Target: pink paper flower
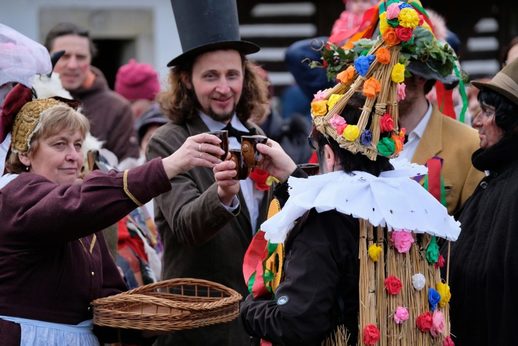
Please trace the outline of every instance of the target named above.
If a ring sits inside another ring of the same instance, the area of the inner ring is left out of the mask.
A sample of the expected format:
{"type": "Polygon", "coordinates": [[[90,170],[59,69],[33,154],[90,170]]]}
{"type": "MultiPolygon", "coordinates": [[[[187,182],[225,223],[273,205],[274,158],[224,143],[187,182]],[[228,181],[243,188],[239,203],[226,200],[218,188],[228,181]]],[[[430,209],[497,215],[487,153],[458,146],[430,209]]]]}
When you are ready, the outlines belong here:
{"type": "Polygon", "coordinates": [[[387,7],[386,14],[387,12],[386,16],[387,20],[395,19],[398,18],[400,11],[399,5],[397,3],[393,3],[387,7]]]}
{"type": "Polygon", "coordinates": [[[406,97],[406,84],[402,83],[398,83],[396,87],[397,95],[397,100],[398,102],[405,99],[406,97]]]}
{"type": "Polygon", "coordinates": [[[396,324],[401,324],[407,320],[409,319],[409,313],[407,308],[406,307],[398,306],[394,314],[394,320],[396,324]]]}
{"type": "Polygon", "coordinates": [[[455,345],[452,339],[451,340],[451,336],[447,336],[443,341],[443,346],[455,346],[455,345]]]}
{"type": "Polygon", "coordinates": [[[327,99],[324,97],[326,96],[326,92],[325,90],[323,91],[324,90],[319,90],[315,95],[314,93],[314,97],[313,101],[323,100],[327,99]]]}
{"type": "Polygon", "coordinates": [[[396,248],[399,253],[407,253],[414,242],[414,239],[412,233],[404,230],[394,230],[392,233],[392,238],[391,238],[395,248],[396,248]]]}
{"type": "Polygon", "coordinates": [[[435,337],[444,333],[445,326],[445,322],[444,315],[440,310],[436,310],[433,312],[432,319],[432,325],[430,331],[431,335],[435,337]]]}

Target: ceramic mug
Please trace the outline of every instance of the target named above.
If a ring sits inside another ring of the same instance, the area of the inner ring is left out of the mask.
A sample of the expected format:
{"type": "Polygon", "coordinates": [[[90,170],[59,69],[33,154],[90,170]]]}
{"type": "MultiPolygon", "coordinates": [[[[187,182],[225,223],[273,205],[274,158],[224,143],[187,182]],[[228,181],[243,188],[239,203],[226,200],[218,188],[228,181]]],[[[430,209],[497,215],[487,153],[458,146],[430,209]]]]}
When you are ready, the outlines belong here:
{"type": "Polygon", "coordinates": [[[226,160],[229,149],[228,146],[228,131],[226,130],[218,130],[220,131],[215,131],[209,132],[209,134],[214,135],[220,139],[221,143],[219,144],[220,148],[224,150],[226,152],[219,158],[222,160],[226,160]]]}
{"type": "Polygon", "coordinates": [[[235,169],[237,174],[234,178],[234,179],[239,180],[243,180],[247,178],[249,173],[249,170],[247,166],[242,158],[241,150],[239,149],[230,149],[229,151],[231,156],[230,159],[235,163],[236,167],[235,169]]]}
{"type": "Polygon", "coordinates": [[[241,149],[242,157],[246,165],[250,169],[254,167],[258,164],[260,154],[257,150],[256,147],[258,143],[266,144],[268,137],[261,135],[250,135],[248,136],[241,136],[241,149]]]}

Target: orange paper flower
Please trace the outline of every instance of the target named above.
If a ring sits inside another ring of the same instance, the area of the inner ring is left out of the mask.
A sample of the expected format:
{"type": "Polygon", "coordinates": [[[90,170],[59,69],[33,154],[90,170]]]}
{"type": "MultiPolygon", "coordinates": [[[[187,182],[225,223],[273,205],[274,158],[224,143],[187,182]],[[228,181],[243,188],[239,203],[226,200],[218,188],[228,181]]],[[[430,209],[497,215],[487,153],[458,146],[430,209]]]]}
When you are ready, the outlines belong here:
{"type": "Polygon", "coordinates": [[[387,45],[392,46],[396,45],[400,43],[400,40],[397,35],[394,29],[392,28],[388,28],[382,36],[383,39],[387,45]]]}
{"type": "Polygon", "coordinates": [[[390,51],[386,48],[384,47],[382,47],[378,49],[375,54],[376,55],[376,59],[382,64],[389,64],[391,55],[390,56],[390,51]]]}
{"type": "Polygon", "coordinates": [[[363,89],[363,93],[366,97],[371,98],[375,97],[381,90],[381,85],[379,81],[373,77],[370,78],[364,82],[363,89]]]}
{"type": "Polygon", "coordinates": [[[343,84],[347,84],[351,82],[353,79],[355,75],[355,69],[353,65],[349,65],[345,70],[341,72],[337,75],[337,79],[343,84]]]}

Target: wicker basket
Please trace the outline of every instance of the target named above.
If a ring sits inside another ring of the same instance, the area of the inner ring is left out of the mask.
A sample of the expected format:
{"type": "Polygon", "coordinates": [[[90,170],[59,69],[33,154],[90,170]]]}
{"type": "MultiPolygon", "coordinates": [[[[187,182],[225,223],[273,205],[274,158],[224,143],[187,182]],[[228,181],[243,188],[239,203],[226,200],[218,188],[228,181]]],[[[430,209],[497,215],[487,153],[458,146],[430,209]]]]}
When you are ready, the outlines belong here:
{"type": "Polygon", "coordinates": [[[101,326],[164,332],[169,332],[195,328],[232,321],[239,315],[239,303],[242,297],[239,293],[223,285],[206,280],[189,278],[179,278],[162,281],[143,286],[112,296],[97,299],[92,302],[94,310],[93,324],[101,326]]]}

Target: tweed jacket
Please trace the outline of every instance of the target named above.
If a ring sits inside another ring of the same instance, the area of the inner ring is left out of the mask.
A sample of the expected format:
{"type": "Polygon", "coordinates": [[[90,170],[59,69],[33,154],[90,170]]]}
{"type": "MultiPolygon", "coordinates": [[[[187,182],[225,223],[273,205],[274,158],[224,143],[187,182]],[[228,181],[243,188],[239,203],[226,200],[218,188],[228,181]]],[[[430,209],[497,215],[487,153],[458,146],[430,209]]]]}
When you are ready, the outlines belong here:
{"type": "MultiPolygon", "coordinates": [[[[171,180],[172,191],[161,195],[155,199],[155,221],[164,244],[163,267],[163,278],[193,277],[214,281],[235,289],[244,297],[248,293],[242,273],[243,258],[253,235],[250,216],[241,192],[239,192],[240,210],[235,213],[229,212],[219,200],[213,172],[210,168],[199,167],[177,176],[171,180]]],[[[248,344],[248,336],[237,320],[233,323],[177,333],[166,342],[161,342],[166,338],[159,338],[159,344],[239,345],[248,344]]],[[[159,156],[164,157],[174,152],[185,142],[186,138],[209,130],[199,116],[181,125],[177,125],[170,122],[159,128],[151,138],[147,155],[149,159],[159,156]]],[[[261,224],[265,219],[269,193],[264,194],[257,225],[261,224]]],[[[255,128],[261,133],[260,129],[249,123],[245,123],[246,128],[255,128]]]]}
{"type": "Polygon", "coordinates": [[[471,195],[484,175],[484,173],[474,168],[471,162],[471,156],[475,150],[479,149],[479,139],[476,130],[449,117],[444,115],[434,105],[431,117],[412,159],[413,163],[424,164],[432,157],[437,156],[443,159],[442,173],[447,194],[446,198],[448,211],[450,215],[454,215],[471,195]]]}

